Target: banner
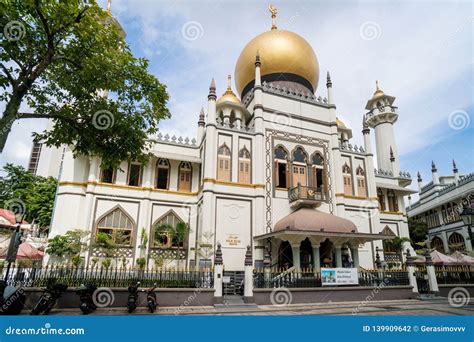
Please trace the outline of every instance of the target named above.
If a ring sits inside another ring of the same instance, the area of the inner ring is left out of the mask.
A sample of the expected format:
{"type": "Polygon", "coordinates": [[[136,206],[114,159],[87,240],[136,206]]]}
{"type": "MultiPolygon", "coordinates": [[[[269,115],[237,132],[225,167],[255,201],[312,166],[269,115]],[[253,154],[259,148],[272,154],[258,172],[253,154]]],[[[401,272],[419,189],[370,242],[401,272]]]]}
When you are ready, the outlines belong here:
{"type": "Polygon", "coordinates": [[[323,286],[348,285],[358,285],[358,275],[357,268],[321,268],[321,278],[323,286]]]}

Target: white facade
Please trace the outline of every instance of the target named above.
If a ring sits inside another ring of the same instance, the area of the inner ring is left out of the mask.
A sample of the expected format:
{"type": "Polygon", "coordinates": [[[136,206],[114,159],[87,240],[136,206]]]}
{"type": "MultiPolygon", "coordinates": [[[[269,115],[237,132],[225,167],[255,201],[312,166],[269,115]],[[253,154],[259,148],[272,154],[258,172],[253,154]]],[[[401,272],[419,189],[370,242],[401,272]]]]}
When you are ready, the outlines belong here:
{"type": "MultiPolygon", "coordinates": [[[[398,117],[398,109],[393,105],[395,98],[386,95],[378,88],[367,104],[367,112],[363,117],[364,147],[350,145],[351,132],[337,117],[331,81],[328,73],[325,97],[314,95],[300,75],[289,81],[279,82],[264,74],[265,54],[260,50],[261,56],[254,58],[254,79],[239,101],[229,85],[223,96],[218,98],[213,80],[209,91],[207,113],[199,114],[197,139],[183,139],[160,134],[153,138],[153,157],[147,165],[138,166],[124,161],[118,170],[108,173],[100,168],[101,160],[84,157],[74,158],[68,148],[65,152],[50,237],[75,229],[90,231],[93,241],[99,231],[126,237],[119,254],[134,264],[137,257],[145,257],[152,266],[158,254],[174,265],[179,257],[189,266],[205,264],[206,259],[212,259],[218,242],[222,245],[225,270],[244,270],[246,245],[252,246],[254,265],[262,266],[266,247],[271,251],[272,265],[283,264],[280,253],[283,242],[291,244],[294,266],[319,267],[328,262],[337,267],[346,256],[354,263],[369,268],[373,267],[376,247],[383,248],[380,236],[394,235],[409,237],[403,197],[411,192],[405,188],[411,181],[409,174],[401,172],[393,127],[398,117]],[[324,230],[317,221],[308,233],[274,231],[275,224],[298,209],[298,203],[310,206],[313,210],[352,221],[357,229],[343,232],[324,230]],[[154,238],[155,227],[164,223],[174,224],[184,222],[190,226],[190,234],[182,249],[176,246],[165,237],[154,238]],[[319,255],[319,244],[326,241],[326,231],[332,243],[329,256],[319,255]],[[370,136],[371,127],[375,132],[378,166],[374,165],[370,136]],[[150,241],[140,249],[141,228],[147,232],[150,241]],[[306,241],[310,241],[312,246],[309,253],[306,241]]],[[[84,256],[88,265],[94,257],[104,257],[99,250],[92,247],[84,256]]]]}

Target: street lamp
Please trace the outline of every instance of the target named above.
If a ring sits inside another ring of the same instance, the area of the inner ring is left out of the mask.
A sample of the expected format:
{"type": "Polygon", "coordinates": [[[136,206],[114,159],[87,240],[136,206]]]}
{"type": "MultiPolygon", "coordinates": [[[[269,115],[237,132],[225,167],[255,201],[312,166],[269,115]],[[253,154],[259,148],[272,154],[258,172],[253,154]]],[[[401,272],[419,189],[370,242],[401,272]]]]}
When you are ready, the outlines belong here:
{"type": "Polygon", "coordinates": [[[15,214],[16,227],[11,237],[9,246],[6,258],[7,263],[7,268],[4,280],[7,281],[10,272],[11,264],[15,262],[19,246],[21,242],[21,236],[20,227],[22,222],[25,215],[24,211],[18,210],[15,214]]]}
{"type": "Polygon", "coordinates": [[[474,211],[471,205],[467,206],[464,206],[462,211],[460,214],[460,216],[463,222],[468,228],[468,232],[471,245],[471,250],[474,250],[473,238],[472,235],[472,226],[474,214],[474,211]]]}

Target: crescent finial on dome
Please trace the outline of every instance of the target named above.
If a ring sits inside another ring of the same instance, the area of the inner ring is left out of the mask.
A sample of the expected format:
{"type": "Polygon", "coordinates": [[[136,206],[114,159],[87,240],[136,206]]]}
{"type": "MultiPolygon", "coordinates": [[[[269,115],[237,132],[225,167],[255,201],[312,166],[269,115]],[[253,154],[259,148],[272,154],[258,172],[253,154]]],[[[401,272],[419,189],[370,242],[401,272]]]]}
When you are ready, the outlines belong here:
{"type": "Polygon", "coordinates": [[[274,5],[270,4],[269,6],[269,10],[271,14],[272,21],[272,25],[271,30],[275,30],[277,29],[276,22],[277,9],[274,5]]]}

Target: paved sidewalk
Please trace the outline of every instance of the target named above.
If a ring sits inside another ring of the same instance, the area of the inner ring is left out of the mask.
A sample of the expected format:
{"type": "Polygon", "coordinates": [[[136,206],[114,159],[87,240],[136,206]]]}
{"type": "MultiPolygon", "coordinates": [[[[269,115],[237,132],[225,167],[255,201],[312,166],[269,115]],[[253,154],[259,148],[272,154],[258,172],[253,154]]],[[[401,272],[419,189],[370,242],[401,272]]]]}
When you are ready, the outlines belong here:
{"type": "MultiPolygon", "coordinates": [[[[466,305],[458,308],[450,305],[445,297],[440,299],[420,300],[403,300],[360,302],[317,303],[315,304],[292,304],[284,306],[264,305],[257,306],[253,305],[245,306],[232,304],[206,307],[173,307],[159,308],[153,315],[253,315],[257,316],[264,315],[375,315],[474,315],[474,300],[466,305]]],[[[100,308],[90,315],[128,315],[125,307],[121,308],[100,308]]],[[[50,315],[82,315],[79,309],[54,309],[50,315]]],[[[134,315],[150,315],[145,306],[137,308],[134,315]]],[[[22,314],[29,314],[25,310],[22,314]]]]}

